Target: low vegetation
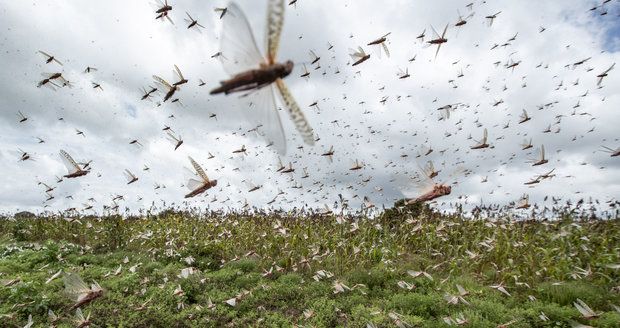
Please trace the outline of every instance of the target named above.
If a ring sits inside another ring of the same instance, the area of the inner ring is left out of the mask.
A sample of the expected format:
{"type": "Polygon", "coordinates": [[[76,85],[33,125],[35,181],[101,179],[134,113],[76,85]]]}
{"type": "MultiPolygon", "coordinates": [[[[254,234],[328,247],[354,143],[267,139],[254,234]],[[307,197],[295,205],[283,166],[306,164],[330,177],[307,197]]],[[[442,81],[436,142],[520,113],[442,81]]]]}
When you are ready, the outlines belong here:
{"type": "Polygon", "coordinates": [[[373,219],[338,216],[308,216],[280,214],[195,214],[169,211],[158,215],[124,218],[120,216],[68,218],[48,217],[0,218],[0,325],[4,327],[23,327],[31,314],[35,327],[50,325],[47,311],[51,310],[60,318],[55,324],[59,327],[75,326],[75,312],[69,309],[75,302],[67,296],[62,277],[67,272],[77,273],[88,284],[96,280],[104,290],[103,296],[80,308],[93,327],[290,327],[438,327],[454,325],[477,327],[572,327],[582,324],[598,327],[620,327],[620,225],[618,220],[576,220],[544,221],[472,220],[456,216],[440,216],[427,209],[419,208],[413,213],[392,211],[373,219]],[[578,308],[583,303],[592,311],[592,316],[578,308]]]}

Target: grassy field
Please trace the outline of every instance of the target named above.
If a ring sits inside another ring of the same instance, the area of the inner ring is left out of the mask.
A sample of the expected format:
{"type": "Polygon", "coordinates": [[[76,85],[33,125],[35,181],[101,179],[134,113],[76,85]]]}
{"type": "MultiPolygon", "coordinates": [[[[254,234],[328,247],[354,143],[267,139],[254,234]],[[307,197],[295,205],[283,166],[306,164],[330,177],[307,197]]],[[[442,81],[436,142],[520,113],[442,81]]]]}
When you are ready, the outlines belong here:
{"type": "Polygon", "coordinates": [[[82,308],[85,317],[90,314],[91,327],[337,327],[438,327],[456,325],[476,327],[577,327],[582,324],[598,327],[620,327],[620,227],[619,220],[528,222],[465,220],[459,217],[442,217],[429,212],[417,215],[392,213],[372,220],[329,217],[293,217],[269,215],[192,215],[185,213],[168,212],[155,216],[124,219],[118,216],[73,219],[41,218],[0,219],[0,327],[23,327],[31,314],[35,327],[49,327],[48,309],[59,316],[57,327],[75,327],[75,311],[68,310],[74,302],[64,292],[63,273],[76,272],[87,283],[98,282],[104,290],[104,295],[82,308]],[[582,301],[594,311],[595,317],[586,319],[573,303],[582,301]],[[58,278],[45,282],[60,270],[58,278]]]}

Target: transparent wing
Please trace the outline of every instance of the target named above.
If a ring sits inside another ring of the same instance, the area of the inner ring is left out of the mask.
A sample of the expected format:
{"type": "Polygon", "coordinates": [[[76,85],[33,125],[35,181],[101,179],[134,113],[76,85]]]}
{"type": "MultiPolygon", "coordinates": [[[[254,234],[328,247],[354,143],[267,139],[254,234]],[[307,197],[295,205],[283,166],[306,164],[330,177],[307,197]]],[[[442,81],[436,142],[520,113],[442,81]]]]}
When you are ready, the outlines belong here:
{"type": "Polygon", "coordinates": [[[312,128],[290,92],[282,79],[277,79],[276,84],[280,92],[281,97],[284,103],[288,110],[290,117],[299,133],[300,133],[305,143],[309,145],[314,145],[313,129],[312,128]]]}
{"type": "Polygon", "coordinates": [[[199,181],[202,179],[198,175],[191,170],[187,168],[184,168],[183,172],[185,180],[186,181],[185,186],[191,191],[195,190],[200,187],[204,184],[204,181],[199,181]]]}
{"type": "Polygon", "coordinates": [[[434,173],[435,173],[435,170],[434,165],[432,161],[428,161],[426,166],[422,167],[421,166],[419,167],[420,169],[424,174],[424,176],[429,177],[434,173]]]}
{"type": "Polygon", "coordinates": [[[179,81],[184,80],[184,78],[180,70],[176,64],[174,66],[175,70],[173,72],[176,77],[179,81]]]}
{"type": "Polygon", "coordinates": [[[357,60],[360,59],[366,55],[365,51],[360,47],[356,50],[349,48],[350,55],[353,60],[357,60]]]}
{"type": "Polygon", "coordinates": [[[66,151],[62,150],[60,150],[60,156],[63,161],[63,163],[66,167],[68,170],[70,174],[75,172],[79,170],[80,168],[76,162],[73,159],[66,151]]]}
{"type": "Polygon", "coordinates": [[[125,169],[124,174],[125,176],[128,181],[131,181],[132,180],[134,176],[133,175],[130,171],[126,170],[125,169]]]}
{"type": "Polygon", "coordinates": [[[433,188],[434,184],[433,180],[423,175],[418,174],[417,176],[413,177],[406,176],[400,175],[394,177],[396,187],[405,197],[410,198],[414,198],[420,196],[420,195],[429,191],[433,188]]]}
{"type": "Polygon", "coordinates": [[[160,84],[164,86],[169,89],[172,89],[172,86],[166,81],[162,78],[158,76],[154,75],[153,74],[153,79],[160,84]]]}
{"type": "Polygon", "coordinates": [[[356,50],[349,48],[349,54],[352,60],[358,60],[359,58],[359,54],[356,50]]]}
{"type": "Polygon", "coordinates": [[[523,143],[520,145],[523,147],[529,146],[531,143],[531,138],[528,142],[528,139],[525,139],[523,143]]]}
{"type": "Polygon", "coordinates": [[[431,24],[431,28],[435,39],[441,38],[440,37],[439,33],[435,30],[433,26],[431,24]]]}
{"type": "Polygon", "coordinates": [[[243,112],[249,120],[262,125],[259,131],[261,131],[269,142],[273,142],[275,147],[279,154],[284,155],[286,152],[286,140],[279,113],[276,104],[273,86],[269,86],[260,89],[250,95],[249,99],[251,102],[250,107],[243,112]]]}
{"type": "Polygon", "coordinates": [[[441,182],[443,184],[452,184],[456,183],[461,179],[468,174],[468,170],[465,167],[459,166],[456,167],[451,169],[447,172],[448,173],[443,175],[443,178],[441,182]]]}
{"type": "MultiPolygon", "coordinates": [[[[429,177],[434,173],[438,173],[443,170],[436,171],[433,161],[428,161],[426,166],[422,166],[417,162],[418,170],[412,180],[413,182],[411,185],[418,194],[418,195],[424,193],[431,191],[438,182],[429,177]]],[[[437,180],[437,177],[433,178],[437,180]]]]}
{"type": "Polygon", "coordinates": [[[169,131],[167,132],[168,138],[168,140],[174,144],[178,143],[180,141],[179,138],[177,138],[174,134],[169,131]]]}
{"type": "Polygon", "coordinates": [[[98,291],[103,290],[101,286],[96,282],[92,281],[94,282],[91,285],[91,291],[98,291]]]}
{"type": "Polygon", "coordinates": [[[151,7],[155,10],[157,10],[163,7],[164,7],[164,3],[160,0],[155,0],[155,1],[150,3],[151,7]]]}
{"type": "Polygon", "coordinates": [[[83,313],[80,308],[77,308],[75,313],[75,317],[78,322],[84,322],[86,320],[83,315],[83,313]]]}
{"type": "Polygon", "coordinates": [[[47,57],[53,57],[47,53],[43,51],[39,50],[38,52],[47,57]]]}
{"type": "Polygon", "coordinates": [[[193,191],[203,186],[204,183],[199,181],[195,179],[188,179],[187,183],[186,184],[187,188],[191,191],[193,191]]]}
{"type": "Polygon", "coordinates": [[[310,50],[309,52],[311,59],[311,61],[313,61],[319,58],[313,50],[310,50]]]}
{"type": "Polygon", "coordinates": [[[66,273],[63,279],[65,287],[65,293],[71,298],[75,301],[81,298],[81,296],[88,293],[91,290],[78,274],[74,273],[66,273]]]}
{"type": "Polygon", "coordinates": [[[449,25],[450,24],[447,24],[444,29],[442,34],[441,37],[444,38],[447,31],[447,29],[449,25]]]}
{"type": "Polygon", "coordinates": [[[201,166],[192,158],[188,156],[189,160],[199,176],[206,182],[207,181],[209,181],[209,179],[207,175],[201,166]]]}
{"type": "Polygon", "coordinates": [[[256,187],[257,186],[253,183],[249,181],[244,181],[245,184],[248,189],[252,189],[256,187]]]}
{"type": "Polygon", "coordinates": [[[377,58],[382,58],[382,54],[380,53],[382,53],[381,48],[382,48],[380,44],[378,45],[374,45],[372,46],[373,48],[374,53],[379,57],[377,58]]]}
{"type": "Polygon", "coordinates": [[[235,2],[229,4],[227,15],[223,17],[222,33],[220,43],[222,56],[220,56],[223,68],[228,74],[233,75],[245,71],[258,68],[260,64],[265,61],[261,55],[248,21],[243,12],[235,2]]]}
{"type": "Polygon", "coordinates": [[[390,53],[386,44],[385,43],[384,41],[381,45],[382,45],[384,52],[385,50],[386,55],[389,59],[390,56],[390,53]]]}
{"type": "Polygon", "coordinates": [[[277,53],[279,48],[280,38],[284,21],[285,5],[284,0],[269,0],[268,4],[267,31],[267,50],[269,61],[270,63],[274,63],[277,56],[277,53]]]}

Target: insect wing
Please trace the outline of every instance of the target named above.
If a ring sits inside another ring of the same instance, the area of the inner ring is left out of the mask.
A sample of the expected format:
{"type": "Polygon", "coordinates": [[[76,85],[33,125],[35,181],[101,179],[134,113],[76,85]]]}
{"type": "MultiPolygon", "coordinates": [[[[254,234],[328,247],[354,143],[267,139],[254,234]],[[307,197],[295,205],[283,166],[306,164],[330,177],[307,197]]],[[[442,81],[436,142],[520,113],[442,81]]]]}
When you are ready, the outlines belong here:
{"type": "Polygon", "coordinates": [[[80,308],[77,308],[75,314],[75,318],[76,322],[81,323],[85,321],[86,321],[86,319],[83,314],[83,313],[80,308]]]}
{"type": "Polygon", "coordinates": [[[361,46],[357,48],[359,50],[349,49],[351,58],[356,61],[367,55],[361,46]]]}
{"type": "Polygon", "coordinates": [[[192,178],[187,180],[186,185],[189,190],[192,191],[196,190],[204,185],[204,182],[201,182],[195,179],[192,178]]]}
{"type": "Polygon", "coordinates": [[[297,130],[301,135],[305,143],[309,145],[314,145],[313,129],[312,128],[290,92],[282,79],[276,80],[276,84],[280,92],[281,97],[288,110],[290,117],[294,124],[297,130]]]}
{"type": "Polygon", "coordinates": [[[79,275],[75,273],[66,273],[63,278],[63,280],[65,287],[65,293],[71,298],[75,301],[79,301],[81,299],[90,292],[89,288],[79,275]]]}
{"type": "Polygon", "coordinates": [[[374,50],[373,50],[377,57],[381,59],[382,57],[382,49],[381,44],[377,44],[379,45],[374,45],[372,46],[374,50]]]}
{"type": "Polygon", "coordinates": [[[415,177],[403,176],[396,174],[393,179],[397,188],[405,197],[410,198],[414,198],[416,197],[433,189],[434,183],[431,179],[427,177],[422,174],[418,174],[415,177]]]}
{"type": "Polygon", "coordinates": [[[250,121],[262,125],[260,129],[264,136],[269,142],[273,142],[274,146],[280,155],[284,155],[286,152],[286,140],[280,116],[277,109],[273,86],[269,86],[260,89],[254,93],[250,94],[249,99],[252,104],[248,110],[243,112],[250,121]]]}
{"type": "Polygon", "coordinates": [[[203,186],[205,182],[204,182],[200,176],[199,176],[189,168],[183,168],[183,173],[185,181],[185,186],[191,191],[193,191],[203,186]]]}
{"type": "Polygon", "coordinates": [[[258,68],[260,64],[265,61],[261,55],[246,16],[237,4],[233,2],[229,4],[227,14],[223,19],[222,33],[220,43],[222,56],[220,56],[223,68],[228,74],[233,75],[252,69],[258,68]]]}
{"type": "Polygon", "coordinates": [[[180,141],[174,134],[169,131],[167,133],[168,137],[167,139],[172,143],[175,145],[180,141]]]}
{"type": "Polygon", "coordinates": [[[166,5],[160,0],[155,0],[155,1],[150,3],[150,5],[154,10],[158,10],[164,7],[166,5]]]}
{"type": "Polygon", "coordinates": [[[284,21],[285,5],[284,0],[269,0],[268,5],[267,39],[267,48],[268,58],[270,63],[274,63],[277,56],[277,53],[279,48],[280,38],[284,21]]]}
{"type": "Polygon", "coordinates": [[[177,79],[179,81],[185,80],[180,70],[176,64],[175,63],[173,73],[177,79]]]}
{"type": "Polygon", "coordinates": [[[124,173],[127,180],[129,182],[136,178],[136,176],[128,170],[126,169],[124,173]]]}
{"type": "Polygon", "coordinates": [[[198,175],[206,182],[210,181],[207,175],[203,169],[195,160],[190,157],[188,157],[193,167],[198,175]]]}
{"type": "Polygon", "coordinates": [[[356,50],[349,48],[349,54],[352,60],[356,61],[360,58],[359,54],[356,50]]]}
{"type": "Polygon", "coordinates": [[[46,57],[51,58],[49,57],[53,57],[47,53],[43,51],[39,50],[38,52],[46,57]]]}
{"type": "Polygon", "coordinates": [[[73,159],[66,151],[62,150],[60,150],[60,156],[70,175],[71,174],[76,172],[81,169],[80,168],[76,162],[73,159]]]}
{"type": "Polygon", "coordinates": [[[386,55],[389,59],[390,56],[390,53],[386,44],[385,43],[384,41],[381,45],[382,45],[384,52],[385,50],[386,55]]]}
{"type": "Polygon", "coordinates": [[[159,84],[167,88],[168,89],[172,89],[172,86],[166,81],[160,77],[156,75],[153,75],[153,79],[159,84]]]}
{"type": "Polygon", "coordinates": [[[447,31],[449,25],[448,23],[445,27],[441,36],[441,38],[445,38],[445,35],[447,31]]]}
{"type": "Polygon", "coordinates": [[[439,39],[440,37],[439,33],[435,30],[433,26],[431,24],[431,28],[435,39],[439,39]]]}

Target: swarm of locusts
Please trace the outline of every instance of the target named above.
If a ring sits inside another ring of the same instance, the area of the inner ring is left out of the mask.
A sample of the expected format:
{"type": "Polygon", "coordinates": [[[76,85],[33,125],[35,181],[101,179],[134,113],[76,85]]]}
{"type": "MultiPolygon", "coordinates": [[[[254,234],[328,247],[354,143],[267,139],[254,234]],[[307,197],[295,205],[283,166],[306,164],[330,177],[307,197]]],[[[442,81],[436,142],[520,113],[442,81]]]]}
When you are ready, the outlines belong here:
{"type": "MultiPolygon", "coordinates": [[[[250,158],[273,151],[279,155],[277,165],[264,164],[264,181],[242,179],[247,188],[236,190],[231,178],[253,174],[238,166],[205,164],[204,158],[187,156],[191,167],[176,199],[185,203],[124,212],[119,202],[132,194],[112,194],[112,205],[97,202],[96,178],[108,179],[98,170],[96,157],[83,162],[74,160],[90,154],[75,141],[54,151],[68,170],[53,182],[37,181],[47,196],[38,216],[27,211],[0,217],[0,327],[8,327],[428,327],[620,327],[620,201],[613,195],[601,201],[575,194],[580,200],[544,196],[536,189],[524,194],[505,205],[486,205],[479,195],[461,193],[460,186],[477,173],[485,184],[493,172],[463,158],[474,156],[479,163],[499,160],[502,148],[513,154],[500,162],[502,169],[531,153],[536,155],[526,163],[538,169],[522,184],[532,189],[544,180],[576,178],[562,171],[558,142],[539,134],[560,135],[562,120],[589,119],[587,124],[600,117],[581,110],[578,98],[570,111],[558,100],[518,110],[519,118],[510,112],[508,82],[519,74],[519,88],[527,88],[527,75],[518,72],[529,63],[526,51],[516,51],[518,33],[488,46],[476,40],[474,50],[509,49],[504,62],[487,63],[513,74],[499,91],[492,87],[495,74],[482,83],[461,83],[481,86],[493,102],[480,105],[454,99],[433,110],[446,127],[451,114],[475,116],[476,131],[469,133],[467,148],[436,145],[437,169],[429,156],[434,150],[425,131],[399,131],[388,122],[384,130],[405,135],[412,143],[403,146],[395,134],[381,138],[381,120],[368,119],[368,145],[380,140],[384,152],[365,156],[357,139],[354,147],[347,147],[347,138],[366,139],[343,118],[320,119],[330,111],[332,94],[314,98],[304,110],[295,99],[304,89],[292,80],[297,76],[307,81],[319,74],[342,74],[336,63],[342,42],[327,41],[327,48],[308,50],[310,61],[298,63],[280,52],[286,8],[297,5],[297,0],[268,0],[264,49],[260,49],[253,29],[241,6],[233,2],[213,9],[220,24],[219,51],[210,57],[228,74],[225,79],[195,79],[183,64],[187,78],[175,63],[172,75],[149,75],[149,85],[140,88],[141,98],[157,107],[172,104],[184,107],[180,100],[195,86],[212,85],[208,97],[237,99],[247,105],[244,115],[254,126],[245,133],[236,126],[231,134],[264,138],[265,145],[240,145],[221,154],[215,146],[204,151],[212,162],[250,158]],[[58,186],[64,180],[79,183],[88,203],[59,212],[44,211],[60,198],[58,186]],[[227,193],[261,195],[271,184],[278,190],[266,204],[233,201],[227,193]],[[404,197],[388,209],[380,208],[384,188],[397,187],[404,197]],[[506,112],[504,124],[481,123],[478,116],[487,116],[484,106],[506,112]],[[319,144],[318,129],[331,132],[336,145],[319,144]],[[525,143],[508,147],[504,137],[514,131],[525,143]],[[315,198],[313,205],[283,190],[293,189],[315,198]],[[521,128],[534,122],[543,122],[547,129],[521,128]],[[390,156],[388,149],[401,149],[400,162],[390,156]],[[544,113],[554,109],[554,121],[548,125],[544,113]],[[271,177],[291,177],[286,186],[271,177]],[[313,157],[325,162],[325,166],[308,164],[313,157]],[[345,193],[332,192],[336,186],[347,184],[345,193]],[[296,129],[295,134],[284,130],[287,123],[296,129]],[[349,208],[349,202],[361,203],[360,208],[349,208]],[[284,202],[299,206],[286,211],[284,202]],[[385,158],[382,170],[376,162],[385,158]],[[325,128],[328,122],[339,128],[325,128]],[[200,202],[201,208],[187,208],[200,202]]],[[[615,63],[593,58],[597,66],[575,70],[593,57],[579,57],[564,63],[564,72],[541,62],[536,68],[550,71],[556,94],[565,91],[592,104],[595,97],[605,102],[604,87],[613,78],[615,63]],[[567,90],[562,77],[571,72],[591,81],[592,92],[567,90]]],[[[475,16],[473,1],[455,23],[446,23],[441,35],[431,24],[429,31],[407,37],[434,49],[429,66],[436,62],[443,44],[442,56],[456,56],[458,32],[481,20],[489,26],[509,27],[507,10],[491,11],[485,1],[474,5],[485,13],[475,16]]],[[[398,61],[400,33],[387,31],[362,43],[373,55],[360,46],[349,50],[342,84],[355,79],[375,82],[364,69],[380,64],[381,54],[398,61]]],[[[38,50],[40,64],[54,70],[31,82],[41,89],[75,88],[75,95],[83,91],[69,66],[75,61],[38,50]]],[[[166,149],[177,154],[197,145],[173,123],[176,114],[169,114],[161,130],[172,144],[166,149]]],[[[176,3],[154,0],[151,19],[174,24],[176,3]]],[[[149,180],[147,163],[139,163],[138,168],[119,168],[129,186],[137,187],[149,180]]],[[[447,82],[451,90],[459,87],[458,79],[484,63],[452,62],[457,76],[447,82]]],[[[212,25],[185,12],[183,30],[201,33],[212,25]]],[[[397,74],[399,83],[409,83],[420,74],[413,66],[417,53],[406,64],[397,74]]],[[[597,158],[620,157],[620,148],[612,148],[618,139],[603,138],[597,158]]],[[[383,93],[374,106],[386,106],[402,100],[387,84],[376,88],[383,93]]],[[[127,147],[150,149],[150,141],[128,130],[127,147]]],[[[36,151],[18,149],[18,162],[25,168],[38,157],[36,151]]],[[[18,109],[15,125],[27,126],[39,117],[18,109]]],[[[443,133],[447,143],[463,131],[463,118],[443,133]]],[[[90,81],[88,89],[105,95],[112,83],[90,81]]],[[[612,3],[605,1],[588,11],[604,17],[612,3]]],[[[86,141],[89,130],[75,128],[75,136],[86,141]]],[[[511,196],[510,188],[497,184],[496,190],[511,196]]],[[[399,115],[393,110],[379,112],[379,116],[399,115]]],[[[82,74],[90,74],[98,70],[88,65],[82,74]]],[[[373,113],[364,107],[362,120],[373,113]]],[[[201,115],[217,120],[216,112],[201,115]]],[[[167,188],[156,181],[154,190],[167,188]]],[[[47,142],[38,136],[37,145],[47,142]]]]}
{"type": "Polygon", "coordinates": [[[547,220],[516,218],[498,208],[480,208],[473,214],[441,214],[420,202],[409,205],[402,203],[380,215],[346,214],[342,207],[326,211],[299,211],[267,213],[257,209],[234,213],[153,209],[139,216],[112,215],[103,217],[54,215],[7,217],[0,219],[0,318],[5,327],[21,327],[31,323],[48,326],[199,326],[206,327],[237,326],[392,327],[464,325],[475,327],[538,327],[542,326],[575,327],[612,327],[620,321],[620,225],[617,219],[595,219],[587,206],[566,206],[547,220]]]}

